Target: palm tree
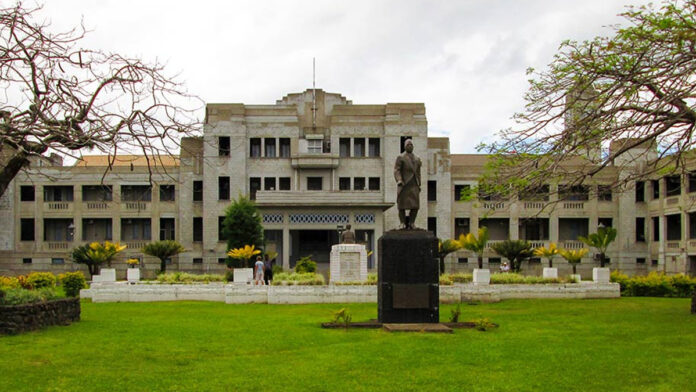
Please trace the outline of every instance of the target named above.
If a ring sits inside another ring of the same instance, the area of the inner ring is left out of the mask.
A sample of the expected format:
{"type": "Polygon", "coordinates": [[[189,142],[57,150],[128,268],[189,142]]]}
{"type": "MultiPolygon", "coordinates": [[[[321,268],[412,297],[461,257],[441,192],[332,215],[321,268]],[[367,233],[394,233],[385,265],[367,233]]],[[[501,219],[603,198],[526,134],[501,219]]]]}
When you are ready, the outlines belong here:
{"type": "Polygon", "coordinates": [[[543,247],[536,248],[534,251],[534,255],[538,257],[543,257],[548,258],[549,264],[549,268],[553,268],[552,260],[554,256],[558,254],[559,250],[557,247],[556,243],[551,242],[548,248],[543,247]]]}
{"type": "Polygon", "coordinates": [[[465,237],[462,233],[459,238],[458,242],[460,243],[462,248],[469,250],[473,252],[477,255],[478,259],[478,268],[481,269],[483,268],[483,253],[486,247],[486,243],[488,242],[488,231],[486,226],[479,228],[478,234],[478,238],[473,235],[473,233],[468,233],[465,237]]]}
{"type": "Polygon", "coordinates": [[[578,240],[589,246],[597,249],[600,257],[600,267],[604,269],[606,258],[606,252],[608,247],[616,238],[617,234],[617,230],[611,227],[600,226],[596,233],[589,234],[587,237],[579,236],[578,240]]]}
{"type": "Polygon", "coordinates": [[[458,250],[462,248],[462,246],[459,241],[450,239],[446,239],[445,241],[438,240],[438,256],[439,260],[440,274],[444,273],[445,267],[444,260],[447,255],[458,250]]]}
{"type": "Polygon", "coordinates": [[[576,265],[581,262],[581,260],[590,250],[583,248],[576,250],[566,250],[564,249],[559,251],[560,255],[570,264],[572,265],[573,273],[574,275],[577,274],[576,269],[576,265]]]}
{"type": "MultiPolygon", "coordinates": [[[[248,267],[253,266],[253,262],[250,262],[250,259],[255,255],[261,254],[261,250],[255,249],[255,245],[246,245],[243,247],[237,248],[230,250],[227,254],[231,260],[238,260],[237,264],[241,267],[248,267]]],[[[231,268],[235,266],[232,262],[228,261],[228,267],[231,268]]]]}
{"type": "Polygon", "coordinates": [[[511,240],[507,240],[492,244],[491,247],[496,253],[510,260],[512,272],[519,272],[523,261],[532,255],[532,250],[531,246],[527,241],[521,240],[511,240]]]}
{"type": "Polygon", "coordinates": [[[171,257],[186,251],[186,250],[181,244],[176,241],[170,240],[166,240],[162,241],[158,241],[147,244],[141,250],[144,254],[156,257],[160,259],[160,273],[166,272],[166,260],[171,257]]]}

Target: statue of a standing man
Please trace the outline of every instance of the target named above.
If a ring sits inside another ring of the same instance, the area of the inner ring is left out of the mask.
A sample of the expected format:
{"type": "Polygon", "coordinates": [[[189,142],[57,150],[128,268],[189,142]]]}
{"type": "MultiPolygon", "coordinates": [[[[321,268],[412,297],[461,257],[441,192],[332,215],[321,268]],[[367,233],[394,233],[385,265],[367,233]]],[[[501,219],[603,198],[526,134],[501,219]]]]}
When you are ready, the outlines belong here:
{"type": "Polygon", "coordinates": [[[421,167],[422,163],[420,158],[413,154],[413,140],[407,139],[404,143],[405,152],[398,156],[395,163],[394,174],[397,184],[397,204],[401,228],[413,229],[419,207],[419,198],[421,182],[421,167]],[[406,210],[410,210],[409,216],[406,216],[406,210]]]}

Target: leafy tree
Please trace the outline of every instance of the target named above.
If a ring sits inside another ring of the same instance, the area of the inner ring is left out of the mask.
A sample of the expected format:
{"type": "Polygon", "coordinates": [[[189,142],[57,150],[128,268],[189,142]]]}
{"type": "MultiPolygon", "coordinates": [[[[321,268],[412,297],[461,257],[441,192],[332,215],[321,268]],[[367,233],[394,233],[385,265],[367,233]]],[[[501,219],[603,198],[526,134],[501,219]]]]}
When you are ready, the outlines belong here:
{"type": "Polygon", "coordinates": [[[617,229],[610,227],[599,227],[596,233],[589,234],[587,237],[579,236],[578,240],[589,246],[597,249],[600,257],[600,266],[604,268],[606,261],[606,253],[608,246],[617,238],[617,229]]]}
{"type": "Polygon", "coordinates": [[[438,253],[440,273],[442,275],[445,271],[445,264],[444,260],[447,255],[458,250],[462,248],[462,246],[458,240],[447,239],[443,241],[438,239],[438,253]]]}
{"type": "Polygon", "coordinates": [[[522,262],[530,257],[533,253],[531,246],[531,244],[523,240],[505,240],[505,241],[494,243],[490,246],[496,253],[506,258],[510,261],[510,267],[512,272],[520,272],[522,262]]]}
{"type": "Polygon", "coordinates": [[[157,241],[146,244],[144,248],[141,251],[145,254],[156,257],[160,260],[160,273],[166,272],[166,259],[184,252],[187,251],[181,244],[173,240],[165,240],[163,241],[157,241]]]}
{"type": "Polygon", "coordinates": [[[487,242],[489,237],[487,227],[483,227],[479,228],[477,238],[473,233],[469,233],[466,235],[461,234],[458,240],[462,248],[469,250],[473,252],[477,255],[478,261],[478,268],[481,269],[483,268],[483,253],[486,247],[487,242]]]}
{"type": "Polygon", "coordinates": [[[261,217],[254,203],[244,196],[240,195],[225,211],[225,218],[222,224],[222,233],[227,242],[227,250],[242,248],[246,246],[253,246],[258,249],[263,247],[264,242],[263,237],[263,228],[261,224],[261,217]]]}
{"type": "Polygon", "coordinates": [[[148,156],[151,170],[162,169],[158,156],[177,154],[179,137],[189,134],[198,125],[193,116],[195,108],[185,109],[180,104],[192,102],[199,107],[198,99],[189,95],[177,81],[165,73],[163,65],[156,63],[150,64],[138,59],[81,47],[86,32],[83,26],[62,32],[53,31],[38,13],[40,8],[27,8],[20,2],[13,6],[0,6],[0,91],[3,96],[0,106],[0,148],[3,152],[0,162],[0,197],[16,174],[28,165],[31,157],[36,157],[50,150],[78,157],[81,149],[97,149],[115,159],[117,152],[134,149],[148,156]]]}
{"type": "Polygon", "coordinates": [[[586,256],[589,251],[588,249],[583,248],[576,250],[569,250],[563,249],[558,252],[568,263],[572,265],[573,274],[577,274],[576,269],[576,265],[581,262],[582,258],[586,256]]]}
{"type": "Polygon", "coordinates": [[[90,279],[95,275],[99,273],[100,266],[105,263],[109,265],[115,256],[127,247],[118,243],[112,243],[107,241],[103,243],[94,242],[88,245],[83,245],[75,247],[71,253],[71,258],[74,263],[86,265],[90,274],[90,279]]]}
{"type": "Polygon", "coordinates": [[[559,249],[557,247],[556,243],[551,242],[548,248],[542,247],[544,246],[534,249],[534,255],[538,257],[543,257],[548,258],[549,264],[549,268],[553,268],[553,262],[552,264],[553,257],[559,253],[559,249]]]}
{"type": "Polygon", "coordinates": [[[87,253],[89,249],[89,245],[81,245],[74,248],[71,252],[71,260],[75,263],[80,264],[84,264],[87,266],[90,276],[90,280],[95,275],[99,273],[99,264],[94,262],[91,258],[88,257],[87,253]]]}
{"type": "Polygon", "coordinates": [[[538,73],[530,69],[530,86],[525,98],[527,102],[525,111],[516,115],[518,126],[501,132],[499,141],[480,147],[494,154],[486,182],[498,186],[497,191],[517,192],[551,182],[582,184],[609,166],[619,167],[634,166],[637,159],[644,159],[648,165],[642,170],[621,170],[628,175],[614,179],[615,188],[632,183],[637,179],[683,170],[685,160],[696,141],[692,136],[696,126],[696,0],[664,0],[660,6],[629,7],[621,15],[627,24],[614,26],[613,35],[580,42],[565,40],[548,68],[538,73]],[[612,145],[609,153],[599,153],[601,145],[612,145]],[[572,160],[574,165],[564,164],[572,160]]]}
{"type": "Polygon", "coordinates": [[[251,262],[252,257],[261,253],[261,250],[255,249],[254,245],[246,245],[243,247],[230,250],[227,254],[229,257],[227,264],[229,268],[236,267],[249,267],[253,266],[253,262],[251,262]],[[232,261],[236,261],[236,263],[232,261]]]}

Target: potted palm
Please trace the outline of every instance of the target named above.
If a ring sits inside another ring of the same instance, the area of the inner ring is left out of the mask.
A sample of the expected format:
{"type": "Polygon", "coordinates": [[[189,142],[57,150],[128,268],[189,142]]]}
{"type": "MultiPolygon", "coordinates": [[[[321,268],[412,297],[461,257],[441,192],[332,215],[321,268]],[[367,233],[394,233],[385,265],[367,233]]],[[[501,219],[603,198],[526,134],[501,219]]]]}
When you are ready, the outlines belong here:
{"type": "Polygon", "coordinates": [[[140,280],[140,270],[138,267],[140,263],[138,259],[136,258],[131,258],[126,261],[128,265],[127,274],[127,281],[131,283],[134,283],[140,280]]]}
{"type": "Polygon", "coordinates": [[[229,268],[233,269],[233,278],[235,283],[250,283],[253,279],[253,268],[248,268],[251,264],[250,261],[253,256],[261,254],[261,250],[255,249],[255,245],[246,245],[243,247],[231,249],[227,254],[229,258],[227,263],[229,268]],[[243,268],[233,268],[237,266],[243,268]]]}
{"type": "Polygon", "coordinates": [[[579,283],[581,280],[581,276],[577,274],[576,267],[581,261],[584,256],[589,252],[588,249],[583,248],[576,250],[566,250],[564,249],[559,251],[559,253],[568,263],[572,265],[572,269],[573,273],[570,278],[579,283]]]}
{"type": "Polygon", "coordinates": [[[471,251],[477,255],[478,268],[473,270],[473,283],[480,284],[490,284],[490,269],[483,269],[483,253],[486,247],[486,244],[488,240],[488,232],[485,226],[478,229],[478,237],[474,236],[472,232],[465,235],[461,235],[458,241],[463,248],[471,251]]]}
{"type": "Polygon", "coordinates": [[[167,259],[187,251],[179,242],[172,240],[163,240],[161,241],[157,241],[146,244],[141,250],[144,254],[158,258],[160,261],[160,269],[159,273],[166,273],[167,259]]]}
{"type": "Polygon", "coordinates": [[[596,233],[592,233],[586,237],[581,236],[577,239],[593,248],[597,249],[600,266],[599,268],[593,268],[593,280],[598,283],[609,283],[610,279],[610,268],[605,268],[606,260],[606,252],[608,247],[616,238],[617,234],[617,230],[611,227],[606,227],[600,225],[596,233]]]}
{"type": "Polygon", "coordinates": [[[549,262],[549,266],[543,268],[543,278],[550,278],[554,279],[558,278],[558,273],[557,268],[553,268],[553,257],[559,253],[559,250],[556,243],[551,242],[548,247],[539,247],[534,250],[534,256],[540,257],[547,258],[549,262]]]}

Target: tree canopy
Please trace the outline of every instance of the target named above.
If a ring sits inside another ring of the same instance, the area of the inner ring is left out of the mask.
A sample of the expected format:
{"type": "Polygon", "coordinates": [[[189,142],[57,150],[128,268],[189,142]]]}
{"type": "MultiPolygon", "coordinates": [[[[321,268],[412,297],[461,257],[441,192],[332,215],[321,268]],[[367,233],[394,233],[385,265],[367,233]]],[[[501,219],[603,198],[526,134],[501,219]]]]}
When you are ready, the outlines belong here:
{"type": "Polygon", "coordinates": [[[146,244],[141,251],[145,254],[156,257],[160,260],[160,273],[166,272],[166,260],[171,257],[187,251],[179,242],[172,240],[164,240],[162,241],[157,241],[146,244]]]}
{"type": "Polygon", "coordinates": [[[610,165],[626,168],[625,175],[614,179],[613,186],[620,187],[640,178],[666,174],[680,170],[688,158],[696,140],[693,136],[696,124],[696,0],[667,0],[659,6],[628,7],[621,15],[627,23],[623,26],[613,26],[613,35],[580,42],[565,40],[547,69],[539,72],[529,68],[530,86],[525,96],[526,107],[524,112],[516,114],[517,126],[501,132],[498,142],[480,146],[481,150],[494,153],[486,183],[497,192],[518,192],[554,181],[579,184],[592,179],[610,165]],[[635,161],[645,158],[646,166],[634,170],[635,161]]]}
{"type": "Polygon", "coordinates": [[[31,158],[50,152],[57,152],[79,158],[82,149],[95,149],[110,156],[111,163],[119,152],[143,154],[147,157],[151,171],[158,168],[158,156],[173,153],[178,150],[180,137],[192,132],[198,125],[193,116],[193,110],[201,106],[197,98],[187,93],[180,83],[165,73],[164,65],[157,63],[149,64],[140,59],[79,47],[87,31],[81,26],[62,32],[52,31],[48,22],[38,21],[40,8],[27,8],[20,3],[12,7],[0,7],[0,91],[3,95],[0,105],[0,197],[4,193],[12,179],[29,164],[31,158]]]}
{"type": "Polygon", "coordinates": [[[225,211],[225,217],[222,223],[222,234],[227,243],[227,250],[230,251],[234,249],[243,249],[247,246],[253,246],[257,249],[263,248],[264,243],[263,234],[263,228],[261,222],[261,217],[254,203],[241,194],[225,211]]]}

